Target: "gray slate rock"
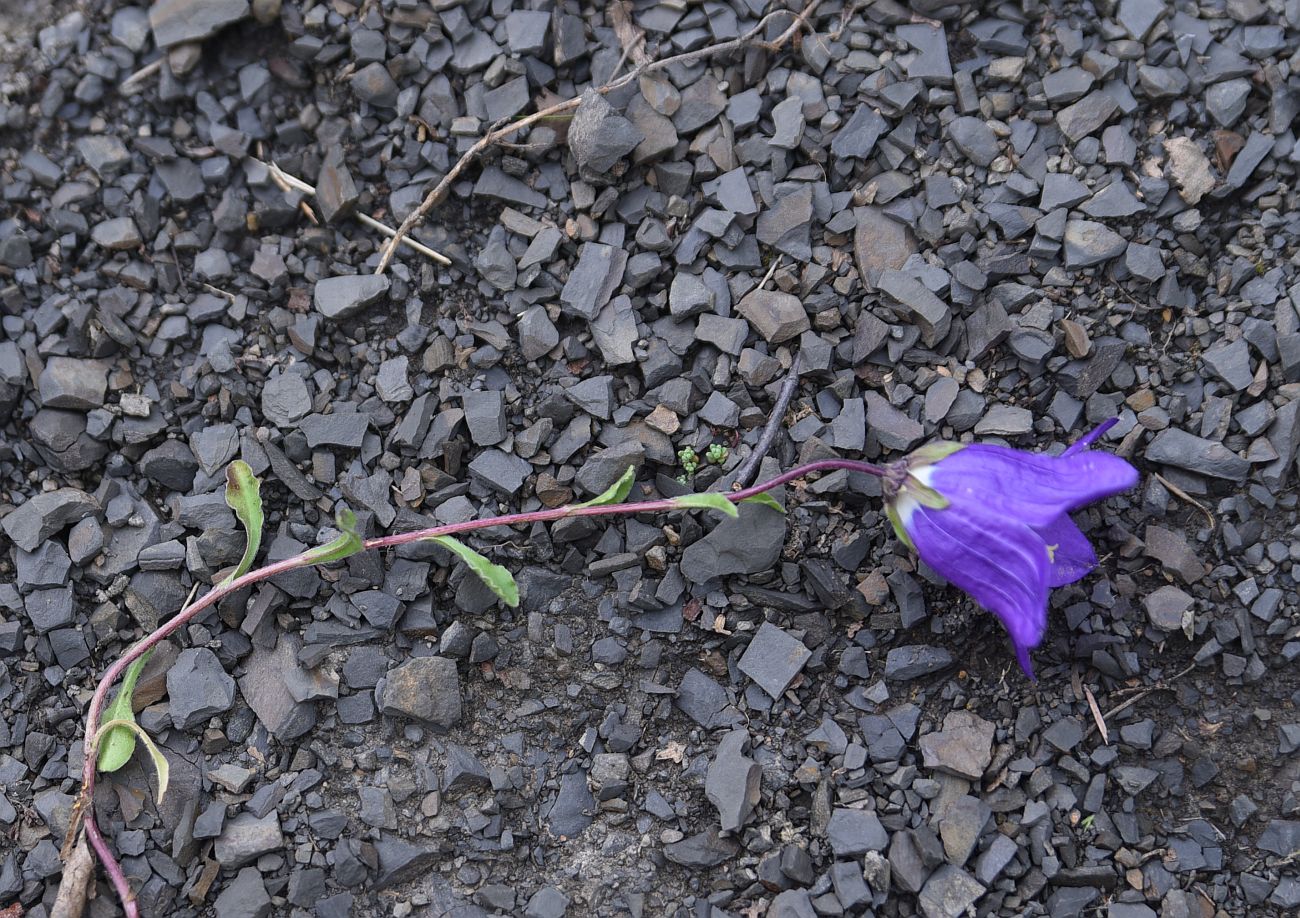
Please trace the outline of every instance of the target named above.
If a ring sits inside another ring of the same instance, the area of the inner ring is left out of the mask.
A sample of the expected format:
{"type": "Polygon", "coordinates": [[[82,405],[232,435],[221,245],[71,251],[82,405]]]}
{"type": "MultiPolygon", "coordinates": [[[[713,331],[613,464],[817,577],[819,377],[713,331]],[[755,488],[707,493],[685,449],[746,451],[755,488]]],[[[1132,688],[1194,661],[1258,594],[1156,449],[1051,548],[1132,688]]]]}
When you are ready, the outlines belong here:
{"type": "Polygon", "coordinates": [[[228,822],[214,845],[214,853],[218,862],[225,868],[241,867],[268,853],[281,850],[284,842],[278,815],[274,810],[260,818],[249,812],[243,812],[228,822]]]}
{"type": "Polygon", "coordinates": [[[722,832],[733,832],[743,827],[760,799],[761,766],[743,753],[750,739],[748,732],[741,728],[728,734],[719,742],[717,751],[707,771],[705,782],[705,794],[718,810],[722,832]]]}
{"type": "Polygon", "coordinates": [[[383,694],[383,714],[406,717],[445,728],[453,726],[460,721],[462,714],[461,692],[455,661],[441,657],[417,657],[389,670],[383,694]]]}
{"type": "Polygon", "coordinates": [[[888,269],[881,272],[876,283],[880,290],[903,308],[914,323],[921,329],[923,343],[932,348],[947,335],[951,324],[951,316],[948,306],[929,289],[912,275],[899,270],[888,269]]]}
{"type": "Polygon", "coordinates": [[[646,455],[644,447],[636,439],[629,439],[624,442],[591,454],[575,476],[575,483],[583,494],[593,496],[602,493],[621,478],[629,467],[640,469],[644,463],[646,455]]]}
{"type": "Polygon", "coordinates": [[[107,388],[107,366],[100,361],[76,359],[71,357],[53,356],[48,359],[38,381],[38,388],[43,404],[49,408],[56,408],[89,411],[102,406],[107,388]]]}
{"type": "Polygon", "coordinates": [[[922,677],[941,670],[951,665],[953,660],[950,652],[944,648],[927,645],[906,645],[893,648],[888,652],[886,659],[885,678],[903,681],[922,677]]]}
{"type": "Polygon", "coordinates": [[[92,495],[74,488],[63,488],[54,491],[44,492],[30,498],[8,514],[0,525],[14,544],[24,551],[34,551],[45,541],[64,529],[98,512],[100,508],[98,502],[92,495]]]}
{"type": "Polygon", "coordinates": [[[1070,141],[1075,143],[1104,126],[1119,109],[1119,104],[1113,96],[1101,90],[1097,90],[1069,106],[1057,112],[1056,121],[1061,131],[1070,141]]]}
{"type": "Polygon", "coordinates": [[[943,864],[933,873],[921,891],[918,901],[924,918],[949,918],[962,914],[984,894],[986,888],[964,870],[951,864],[943,864]]]}
{"type": "Polygon", "coordinates": [[[271,913],[272,901],[260,874],[256,867],[245,867],[225,886],[217,897],[214,906],[217,918],[267,918],[271,913]]]}
{"type": "Polygon", "coordinates": [[[166,680],[169,699],[169,711],[173,722],[178,728],[188,731],[204,725],[210,719],[229,710],[234,705],[235,681],[225,671],[215,653],[206,648],[189,648],[181,652],[167,674],[166,680]]]}
{"type": "Polygon", "coordinates": [[[384,64],[375,61],[362,68],[353,75],[350,81],[350,86],[358,98],[365,102],[380,108],[391,108],[397,103],[399,88],[384,64]]]}
{"type": "Polygon", "coordinates": [[[499,449],[485,449],[467,467],[472,478],[508,497],[518,494],[528,476],[532,471],[532,466],[525,460],[511,453],[507,453],[499,449]]]}
{"type": "Polygon", "coordinates": [[[954,711],[945,717],[942,729],[922,736],[919,741],[926,767],[974,781],[979,779],[991,761],[995,725],[968,711],[954,711]]]}
{"type": "Polygon", "coordinates": [[[799,298],[791,294],[769,290],[754,290],[744,296],[737,305],[737,309],[754,327],[765,340],[771,343],[780,343],[798,336],[811,327],[809,318],[799,298]]]}
{"type": "Polygon", "coordinates": [[[948,135],[954,144],[969,160],[981,167],[988,167],[1000,152],[997,139],[987,122],[979,118],[968,116],[955,118],[947,127],[948,135]]]}
{"type": "Polygon", "coordinates": [[[835,856],[842,858],[855,858],[872,851],[883,851],[889,843],[889,837],[876,812],[839,807],[833,811],[827,827],[827,839],[835,856]]]}
{"type": "Polygon", "coordinates": [[[316,199],[326,222],[333,222],[350,216],[359,200],[359,191],[346,164],[344,150],[340,144],[332,144],[327,151],[317,178],[316,191],[316,199]]]}
{"type": "Polygon", "coordinates": [[[1065,265],[1070,268],[1087,267],[1103,263],[1124,253],[1127,245],[1126,240],[1104,224],[1087,220],[1069,220],[1066,225],[1064,240],[1065,265]]]}
{"type": "Polygon", "coordinates": [[[714,868],[738,854],[740,845],[732,839],[720,837],[716,829],[709,829],[703,832],[665,846],[664,855],[670,861],[684,867],[696,869],[714,868]]]}
{"type": "Polygon", "coordinates": [[[272,651],[256,643],[251,654],[244,661],[244,671],[238,682],[241,695],[269,733],[281,742],[291,741],[308,733],[317,723],[316,705],[311,701],[294,697],[294,687],[306,685],[312,681],[311,675],[302,665],[298,658],[302,640],[295,634],[282,634],[272,651]]]}
{"type": "Polygon", "coordinates": [[[626,251],[618,247],[588,241],[581,248],[578,261],[570,274],[560,295],[561,308],[566,314],[578,316],[589,321],[593,320],[621,283],[628,258],[626,251]]]}
{"type": "Polygon", "coordinates": [[[740,671],[752,679],[774,699],[779,699],[800,672],[811,656],[811,651],[800,641],[769,622],[764,622],[750,642],[737,664],[740,671]]]}
{"type": "Polygon", "coordinates": [[[312,400],[306,382],[298,373],[288,372],[273,377],[263,386],[261,404],[263,416],[271,423],[278,426],[291,426],[308,414],[312,408],[312,400]]]}
{"type": "Polygon", "coordinates": [[[890,404],[884,396],[874,391],[868,391],[865,396],[867,424],[870,431],[874,434],[881,445],[888,449],[898,451],[909,451],[924,438],[924,429],[921,424],[890,404]]]}
{"type": "Polygon", "coordinates": [[[633,151],[644,138],[643,133],[629,120],[616,112],[601,94],[589,89],[583,94],[568,130],[568,145],[580,167],[595,173],[608,173],[621,158],[633,151]]]}
{"type": "Polygon", "coordinates": [[[1235,391],[1239,392],[1249,387],[1254,380],[1254,374],[1251,369],[1249,346],[1244,338],[1240,338],[1235,341],[1215,345],[1203,353],[1202,359],[1209,369],[1235,391]]]}
{"type": "Polygon", "coordinates": [[[756,227],[758,241],[788,255],[797,260],[806,262],[812,258],[811,237],[811,227],[813,216],[813,191],[811,185],[805,184],[792,193],[779,196],[776,201],[759,215],[756,227]]]}
{"type": "Polygon", "coordinates": [[[314,304],[317,311],[328,318],[338,320],[350,318],[376,302],[388,292],[391,283],[388,275],[363,274],[328,278],[318,281],[314,290],[314,304]]]}
{"type": "Polygon", "coordinates": [[[245,17],[249,11],[249,0],[155,0],[149,12],[149,21],[153,31],[156,44],[162,49],[181,43],[201,41],[245,17]]]}
{"type": "Polygon", "coordinates": [[[1250,464],[1220,443],[1202,438],[1176,428],[1167,428],[1157,434],[1147,447],[1145,455],[1148,461],[1177,467],[1208,476],[1233,481],[1244,481],[1250,470],[1250,464]]]}
{"type": "Polygon", "coordinates": [[[743,503],[738,509],[739,517],[724,519],[704,537],[691,544],[683,554],[680,567],[683,576],[692,583],[703,583],[714,578],[742,573],[751,574],[770,569],[778,558],[786,537],[786,527],[783,515],[768,507],[743,503]]]}

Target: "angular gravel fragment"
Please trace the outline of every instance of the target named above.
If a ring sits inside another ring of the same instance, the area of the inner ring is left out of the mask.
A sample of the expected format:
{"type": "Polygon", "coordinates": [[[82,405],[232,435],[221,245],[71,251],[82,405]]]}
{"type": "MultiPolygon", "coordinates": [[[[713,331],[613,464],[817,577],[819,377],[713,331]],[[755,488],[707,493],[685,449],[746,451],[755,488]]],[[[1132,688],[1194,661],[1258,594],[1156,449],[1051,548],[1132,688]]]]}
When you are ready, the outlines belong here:
{"type": "Polygon", "coordinates": [[[437,656],[415,658],[389,670],[384,687],[382,709],[385,715],[406,717],[445,728],[453,726],[460,721],[462,714],[461,692],[455,661],[437,656]]]}
{"type": "Polygon", "coordinates": [[[737,664],[738,668],[752,679],[774,699],[779,699],[812,655],[801,641],[769,622],[764,622],[750,642],[737,664]]]}
{"type": "Polygon", "coordinates": [[[350,318],[376,302],[388,292],[391,283],[388,275],[363,274],[322,279],[316,283],[314,291],[314,306],[326,318],[338,320],[350,318]]]}
{"type": "Polygon", "coordinates": [[[149,11],[149,21],[154,34],[155,41],[160,48],[167,48],[181,43],[202,41],[223,28],[236,22],[245,17],[250,10],[248,0],[155,0],[149,11]]]}
{"type": "Polygon", "coordinates": [[[192,730],[207,723],[213,717],[231,709],[235,695],[235,682],[225,671],[216,655],[206,648],[188,648],[180,653],[167,675],[167,687],[169,699],[169,710],[173,723],[182,730],[192,730]]]}
{"type": "Polygon", "coordinates": [[[744,826],[760,798],[761,767],[752,759],[744,755],[744,749],[750,740],[746,730],[735,730],[723,737],[706,774],[705,787],[706,796],[718,810],[723,832],[733,832],[744,826]]]}
{"type": "Polygon", "coordinates": [[[737,309],[754,327],[765,340],[771,343],[781,343],[797,336],[811,327],[809,318],[799,299],[791,294],[768,290],[754,290],[744,296],[737,305],[737,309]]]}

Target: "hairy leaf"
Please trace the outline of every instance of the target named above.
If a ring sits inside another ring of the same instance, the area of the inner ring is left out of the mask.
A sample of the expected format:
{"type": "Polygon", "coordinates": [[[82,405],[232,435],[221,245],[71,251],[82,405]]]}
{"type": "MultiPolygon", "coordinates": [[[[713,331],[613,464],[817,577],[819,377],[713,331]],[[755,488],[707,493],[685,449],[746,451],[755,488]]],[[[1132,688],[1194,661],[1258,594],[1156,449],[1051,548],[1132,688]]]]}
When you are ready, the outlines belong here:
{"type": "Polygon", "coordinates": [[[165,796],[169,780],[169,764],[147,732],[133,720],[118,719],[104,723],[99,730],[102,737],[106,731],[120,729],[127,729],[140,739],[144,744],[157,774],[158,784],[157,803],[161,803],[165,796]]]}
{"type": "Polygon", "coordinates": [[[716,492],[704,492],[687,494],[672,499],[673,507],[686,508],[714,509],[732,517],[738,517],[738,511],[734,503],[723,494],[716,492]]]}
{"type": "Polygon", "coordinates": [[[762,492],[746,498],[741,501],[743,503],[751,503],[768,507],[784,514],[786,512],[784,507],[774,498],[768,492],[762,492]]]}
{"type": "Polygon", "coordinates": [[[313,565],[327,563],[344,559],[361,551],[364,547],[364,541],[358,533],[356,516],[351,510],[343,509],[338,512],[336,519],[336,527],[341,533],[337,538],[328,543],[309,550],[305,555],[308,564],[313,565]]]}
{"type": "Polygon", "coordinates": [[[512,608],[518,606],[520,599],[518,587],[510,571],[499,565],[455,539],[448,536],[435,536],[430,540],[447,549],[464,561],[470,568],[498,598],[512,608]]]}
{"type": "Polygon", "coordinates": [[[242,524],[246,535],[246,547],[238,566],[228,578],[227,582],[238,578],[250,570],[260,546],[264,522],[263,506],[260,496],[260,480],[253,473],[249,465],[240,459],[227,466],[225,499],[242,524]]]}
{"type": "Polygon", "coordinates": [[[614,485],[593,499],[574,505],[575,508],[581,508],[622,503],[628,497],[635,482],[635,467],[629,466],[625,472],[614,485]]]}
{"type": "MultiPolygon", "coordinates": [[[[110,730],[101,731],[102,738],[100,743],[97,764],[100,772],[114,772],[123,767],[133,755],[136,745],[136,737],[133,731],[124,727],[117,727],[110,730]]],[[[104,718],[106,722],[135,722],[132,699],[135,686],[142,671],[153,651],[152,647],[131,663],[125,674],[120,688],[114,699],[105,709],[104,718]]]]}

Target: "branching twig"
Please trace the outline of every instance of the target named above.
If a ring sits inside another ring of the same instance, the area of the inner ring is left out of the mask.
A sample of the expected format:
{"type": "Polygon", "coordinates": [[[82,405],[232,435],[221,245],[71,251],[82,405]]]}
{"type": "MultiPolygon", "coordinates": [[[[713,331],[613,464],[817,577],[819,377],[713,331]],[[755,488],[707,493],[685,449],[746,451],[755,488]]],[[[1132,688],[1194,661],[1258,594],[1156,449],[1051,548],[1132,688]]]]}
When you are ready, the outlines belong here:
{"type": "MultiPolygon", "coordinates": [[[[397,245],[447,194],[451,186],[470,164],[496,143],[537,122],[577,108],[581,97],[576,96],[503,125],[499,124],[473,144],[460,158],[447,174],[426,196],[417,209],[406,217],[383,248],[376,274],[382,274],[390,263],[397,245]]],[[[674,66],[689,64],[752,46],[771,52],[779,51],[795,36],[820,5],[821,0],[811,0],[790,26],[773,41],[765,41],[758,38],[773,17],[789,15],[790,11],[780,10],[767,15],[753,28],[737,38],[637,66],[627,74],[594,90],[604,95],[633,82],[645,74],[674,66]]]]}
{"type": "MultiPolygon", "coordinates": [[[[1116,706],[1101,716],[1103,720],[1109,719],[1133,706],[1156,691],[1172,689],[1172,684],[1195,668],[1196,663],[1192,663],[1168,679],[1141,691],[1137,694],[1116,706]]],[[[1089,736],[1096,728],[1094,724],[1088,731],[1089,736]]]]}
{"type": "Polygon", "coordinates": [[[757,472],[761,461],[771,449],[799,380],[800,362],[800,353],[795,351],[790,370],[779,392],[771,413],[758,443],[737,472],[733,482],[733,488],[744,488],[757,472]]]}
{"type": "MultiPolygon", "coordinates": [[[[273,161],[264,164],[268,169],[272,178],[286,191],[293,189],[312,196],[316,196],[316,188],[308,183],[287,173],[273,161]]],[[[453,263],[449,258],[413,239],[402,237],[399,241],[444,266],[449,266],[453,263]]],[[[398,231],[365,213],[357,212],[352,215],[357,221],[391,238],[398,237],[398,231]]]]}

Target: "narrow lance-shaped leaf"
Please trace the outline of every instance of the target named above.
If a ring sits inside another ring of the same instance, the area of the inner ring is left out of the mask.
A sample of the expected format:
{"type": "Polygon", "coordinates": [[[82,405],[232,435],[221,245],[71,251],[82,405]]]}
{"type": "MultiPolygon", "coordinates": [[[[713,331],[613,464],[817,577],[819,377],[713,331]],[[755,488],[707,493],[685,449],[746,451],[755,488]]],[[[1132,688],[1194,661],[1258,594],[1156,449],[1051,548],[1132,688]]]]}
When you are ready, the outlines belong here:
{"type": "Polygon", "coordinates": [[[357,531],[357,522],[355,514],[350,510],[344,509],[337,512],[336,525],[341,534],[329,543],[314,548],[305,553],[308,564],[313,565],[327,563],[344,559],[364,549],[364,542],[357,531]]]}
{"type": "Polygon", "coordinates": [[[486,557],[453,538],[446,536],[434,536],[431,540],[456,555],[467,564],[470,568],[495,595],[510,607],[517,607],[520,601],[519,590],[511,573],[505,568],[492,562],[486,557]]]}
{"type": "Polygon", "coordinates": [[[682,495],[673,499],[672,503],[675,508],[708,509],[717,510],[731,517],[738,517],[738,511],[734,503],[723,494],[716,492],[705,492],[682,495]]]}
{"type": "Polygon", "coordinates": [[[628,497],[635,482],[635,467],[629,466],[625,472],[615,484],[596,497],[584,502],[574,505],[574,509],[622,503],[628,497]]]}
{"type": "MultiPolygon", "coordinates": [[[[100,772],[114,772],[123,767],[133,755],[136,745],[136,733],[126,727],[116,727],[101,732],[97,764],[100,772]]],[[[131,663],[125,674],[120,688],[114,699],[104,711],[105,722],[135,722],[133,707],[133,692],[139,677],[153,651],[152,647],[131,663]]]]}
{"type": "Polygon", "coordinates": [[[785,513],[785,508],[774,498],[768,492],[762,492],[743,499],[740,503],[751,503],[771,508],[783,514],[785,513]]]}
{"type": "Polygon", "coordinates": [[[264,523],[264,517],[260,491],[260,480],[253,473],[250,466],[242,460],[236,460],[227,467],[225,499],[242,524],[246,535],[246,546],[242,557],[235,571],[227,578],[226,582],[236,579],[250,570],[260,547],[264,523]]]}
{"type": "Polygon", "coordinates": [[[162,803],[168,787],[169,777],[169,764],[152,739],[142,727],[133,720],[120,719],[107,722],[101,726],[100,731],[101,736],[111,730],[126,729],[139,738],[143,742],[152,762],[156,772],[158,783],[157,803],[162,803]]]}

